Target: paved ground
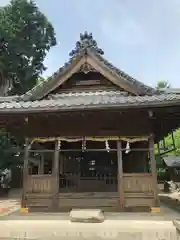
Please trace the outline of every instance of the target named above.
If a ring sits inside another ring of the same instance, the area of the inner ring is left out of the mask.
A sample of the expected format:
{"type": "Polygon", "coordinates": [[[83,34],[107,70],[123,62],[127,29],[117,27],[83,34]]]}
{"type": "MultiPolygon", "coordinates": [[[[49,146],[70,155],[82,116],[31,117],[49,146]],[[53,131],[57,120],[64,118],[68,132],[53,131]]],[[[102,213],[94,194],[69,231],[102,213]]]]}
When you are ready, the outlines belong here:
{"type": "MultiPolygon", "coordinates": [[[[139,220],[158,221],[171,221],[175,219],[180,219],[180,214],[177,212],[169,208],[162,204],[161,205],[161,212],[159,213],[138,213],[140,212],[134,213],[105,213],[106,219],[111,220],[139,220]]],[[[0,216],[0,221],[5,220],[30,220],[34,221],[36,220],[40,221],[59,220],[69,220],[69,213],[44,213],[40,212],[23,214],[20,213],[19,209],[6,216],[0,216]]]]}
{"type": "Polygon", "coordinates": [[[85,239],[89,239],[93,240],[97,239],[104,239],[104,238],[109,240],[114,239],[123,239],[130,240],[134,239],[143,240],[170,240],[180,239],[179,234],[171,221],[154,221],[156,220],[150,222],[145,220],[117,220],[119,221],[111,220],[106,220],[102,223],[72,223],[67,220],[56,220],[38,221],[40,220],[28,221],[30,220],[25,221],[21,220],[17,221],[10,220],[8,221],[2,221],[0,224],[0,239],[24,239],[35,239],[44,240],[59,239],[63,240],[72,239],[76,240],[85,239]]]}
{"type": "Polygon", "coordinates": [[[20,200],[18,199],[0,199],[0,217],[5,216],[5,215],[10,214],[15,211],[18,211],[20,208],[20,200]]]}
{"type": "Polygon", "coordinates": [[[180,219],[180,214],[177,212],[172,210],[161,203],[161,212],[156,214],[148,213],[105,213],[106,220],[102,223],[98,224],[88,223],[71,223],[69,220],[69,213],[29,213],[26,215],[21,215],[19,209],[20,205],[18,199],[0,200],[0,207],[10,208],[14,208],[15,211],[5,216],[0,215],[0,239],[30,239],[41,239],[45,240],[58,239],[101,239],[105,238],[109,240],[112,239],[124,239],[128,240],[132,239],[145,240],[152,239],[150,240],[158,239],[169,240],[180,239],[172,221],[175,219],[180,219]]]}
{"type": "MultiPolygon", "coordinates": [[[[63,220],[68,219],[68,214],[64,213],[29,213],[25,215],[20,214],[20,201],[18,197],[11,197],[8,199],[0,199],[0,220],[53,220],[63,220]]],[[[124,220],[128,219],[141,220],[154,220],[152,219],[167,221],[177,218],[180,218],[179,214],[180,213],[167,207],[165,204],[161,203],[161,212],[156,214],[144,213],[109,213],[106,214],[108,219],[120,220],[120,219],[124,220]]],[[[172,198],[180,198],[178,193],[175,193],[171,194],[163,194],[161,195],[166,195],[171,197],[172,198]]]]}
{"type": "MultiPolygon", "coordinates": [[[[179,234],[174,226],[172,221],[176,219],[180,219],[180,213],[167,207],[167,206],[161,203],[161,212],[156,214],[148,213],[106,213],[104,222],[99,224],[85,223],[71,223],[69,220],[69,213],[29,213],[26,215],[21,215],[20,210],[20,201],[16,198],[9,199],[0,199],[0,239],[23,239],[38,239],[48,240],[55,239],[98,239],[96,240],[105,238],[109,240],[112,239],[124,239],[128,240],[132,239],[145,240],[152,239],[150,240],[158,239],[169,240],[180,239],[179,234]]],[[[178,197],[174,195],[171,197],[178,197]]]]}

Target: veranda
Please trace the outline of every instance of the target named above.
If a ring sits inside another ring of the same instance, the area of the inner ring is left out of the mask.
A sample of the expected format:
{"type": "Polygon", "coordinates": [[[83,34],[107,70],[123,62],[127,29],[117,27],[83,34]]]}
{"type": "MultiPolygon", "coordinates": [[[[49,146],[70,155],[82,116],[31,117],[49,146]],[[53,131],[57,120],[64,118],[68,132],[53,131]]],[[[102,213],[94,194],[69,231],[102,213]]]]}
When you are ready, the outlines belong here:
{"type": "Polygon", "coordinates": [[[41,138],[32,140],[27,146],[31,147],[26,149],[26,159],[24,169],[24,189],[23,206],[34,207],[42,207],[47,210],[60,211],[65,210],[69,210],[73,207],[99,207],[105,210],[124,210],[133,207],[148,207],[157,205],[158,201],[155,164],[153,148],[153,136],[136,138],[114,137],[72,137],[64,138],[60,137],[52,138],[41,138]]]}

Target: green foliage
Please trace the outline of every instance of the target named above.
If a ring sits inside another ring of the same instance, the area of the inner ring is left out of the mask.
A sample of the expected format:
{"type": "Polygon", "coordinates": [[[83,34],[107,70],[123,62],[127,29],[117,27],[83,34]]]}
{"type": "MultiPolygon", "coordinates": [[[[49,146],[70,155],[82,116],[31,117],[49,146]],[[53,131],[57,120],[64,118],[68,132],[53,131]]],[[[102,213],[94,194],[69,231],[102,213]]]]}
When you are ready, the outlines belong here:
{"type": "Polygon", "coordinates": [[[160,89],[158,90],[169,88],[171,87],[171,84],[167,81],[158,81],[156,87],[156,89],[160,89]]]}
{"type": "Polygon", "coordinates": [[[9,168],[13,166],[14,165],[21,164],[21,152],[20,147],[16,142],[14,138],[10,136],[11,135],[5,132],[1,132],[0,135],[0,169],[3,170],[7,168],[9,168]]]}
{"type": "MultiPolygon", "coordinates": [[[[170,152],[166,154],[168,155],[173,156],[180,156],[180,129],[177,129],[174,133],[175,148],[176,149],[170,152]]],[[[169,135],[165,138],[165,144],[168,149],[172,148],[173,144],[172,137],[173,136],[169,135]]]]}
{"type": "MultiPolygon", "coordinates": [[[[173,141],[172,136],[170,133],[165,139],[165,146],[167,150],[168,150],[172,149],[173,151],[170,151],[165,154],[167,155],[176,156],[180,156],[180,129],[177,129],[174,133],[174,139],[175,145],[174,147],[173,145],[173,141]],[[175,150],[174,151],[173,149],[175,146],[175,150]]],[[[158,177],[162,177],[167,176],[166,168],[163,162],[163,160],[162,156],[158,155],[158,152],[157,145],[155,145],[156,163],[157,169],[157,173],[158,177]]],[[[157,86],[156,84],[156,89],[163,90],[171,87],[171,84],[167,81],[158,81],[157,86]]]]}
{"type": "Polygon", "coordinates": [[[47,78],[40,76],[37,81],[37,85],[41,83],[42,82],[47,81],[45,80],[49,78],[45,77],[47,78]]]}
{"type": "MultiPolygon", "coordinates": [[[[174,133],[174,138],[175,146],[176,149],[175,150],[168,153],[166,154],[168,155],[179,156],[180,154],[180,129],[177,129],[174,133]]],[[[156,87],[156,89],[163,89],[170,88],[171,86],[171,84],[167,81],[158,81],[156,87]]],[[[167,149],[171,149],[174,147],[173,145],[173,141],[172,136],[170,133],[165,139],[165,146],[167,149]]],[[[158,154],[157,147],[157,145],[155,145],[155,154],[158,154]]]]}
{"type": "MultiPolygon", "coordinates": [[[[40,76],[45,69],[43,62],[46,55],[52,46],[56,46],[56,40],[53,27],[46,17],[41,13],[36,5],[33,1],[25,0],[12,0],[8,6],[0,8],[0,73],[4,81],[10,83],[11,89],[9,90],[9,94],[22,94],[26,92],[36,85],[39,79],[43,80],[40,76]]],[[[19,147],[14,140],[9,134],[2,132],[4,133],[0,133],[0,170],[7,168],[13,165],[19,164],[21,158],[21,154],[17,156],[19,151],[19,147]]]]}
{"type": "Polygon", "coordinates": [[[156,166],[158,167],[162,167],[163,165],[163,159],[160,155],[156,155],[156,166]]]}
{"type": "Polygon", "coordinates": [[[39,77],[45,69],[43,62],[45,57],[47,53],[51,47],[56,45],[56,40],[54,31],[53,27],[46,17],[41,13],[36,5],[33,1],[23,0],[12,0],[10,4],[0,9],[0,68],[5,79],[11,83],[12,85],[11,93],[16,94],[22,94],[32,88],[36,83],[39,77]]]}
{"type": "MultiPolygon", "coordinates": [[[[173,142],[172,136],[170,133],[165,139],[165,147],[168,152],[164,155],[169,156],[180,156],[180,129],[178,129],[173,133],[174,135],[174,141],[175,145],[174,147],[173,142]],[[171,150],[173,151],[168,151],[171,150]]],[[[158,152],[157,145],[155,145],[155,147],[156,161],[157,173],[159,177],[160,177],[167,174],[166,172],[166,168],[164,163],[163,162],[163,156],[159,155],[158,156],[158,152]]]]}

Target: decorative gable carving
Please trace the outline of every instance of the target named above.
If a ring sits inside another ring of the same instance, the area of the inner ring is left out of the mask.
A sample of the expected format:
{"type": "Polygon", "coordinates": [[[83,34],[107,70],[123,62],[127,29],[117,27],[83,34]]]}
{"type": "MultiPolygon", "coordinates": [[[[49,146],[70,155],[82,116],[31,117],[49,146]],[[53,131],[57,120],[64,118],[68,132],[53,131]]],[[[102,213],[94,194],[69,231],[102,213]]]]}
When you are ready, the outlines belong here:
{"type": "Polygon", "coordinates": [[[79,72],[84,72],[82,73],[88,74],[90,72],[97,72],[97,70],[90,65],[90,64],[86,62],[80,67],[79,72]]]}

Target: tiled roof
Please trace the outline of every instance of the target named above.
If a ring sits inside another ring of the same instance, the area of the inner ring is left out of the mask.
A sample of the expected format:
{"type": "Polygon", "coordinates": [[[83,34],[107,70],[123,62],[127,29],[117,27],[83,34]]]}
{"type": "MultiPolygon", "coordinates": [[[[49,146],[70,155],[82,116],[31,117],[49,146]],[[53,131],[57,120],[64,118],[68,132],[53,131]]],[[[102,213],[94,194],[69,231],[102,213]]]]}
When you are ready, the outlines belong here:
{"type": "Polygon", "coordinates": [[[54,81],[58,75],[59,77],[64,74],[64,72],[68,70],[68,69],[71,65],[73,63],[78,59],[80,59],[83,55],[88,53],[93,55],[98,58],[100,62],[102,62],[107,69],[111,72],[115,73],[120,77],[134,85],[138,88],[142,94],[153,95],[151,94],[156,94],[158,91],[155,89],[146,85],[125,73],[125,72],[117,68],[103,57],[104,51],[97,46],[97,42],[93,39],[91,32],[89,35],[86,31],[84,34],[80,34],[80,41],[76,42],[76,44],[75,49],[71,51],[69,61],[67,62],[60,68],[50,77],[43,82],[35,86],[32,90],[28,91],[25,95],[26,99],[30,99],[37,90],[42,89],[45,87],[49,86],[49,83],[54,81]]]}
{"type": "Polygon", "coordinates": [[[168,156],[163,158],[165,163],[168,167],[180,167],[180,157],[176,156],[168,156]]]}
{"type": "Polygon", "coordinates": [[[172,93],[176,94],[180,94],[180,89],[178,88],[167,88],[165,89],[161,92],[172,94],[172,93]]]}
{"type": "Polygon", "coordinates": [[[89,97],[100,96],[127,96],[128,94],[127,92],[121,91],[97,91],[93,92],[95,91],[89,92],[89,91],[87,92],[73,92],[65,93],[50,95],[49,94],[48,99],[56,99],[70,97],[91,96],[89,97]]]}
{"type": "Polygon", "coordinates": [[[24,98],[25,100],[32,99],[32,97],[35,92],[40,90],[40,91],[52,84],[53,84],[54,80],[56,80],[57,75],[59,77],[61,77],[67,70],[68,72],[69,67],[75,62],[83,56],[83,51],[82,53],[76,56],[71,57],[68,62],[67,62],[62,66],[55,72],[54,72],[52,76],[48,77],[46,80],[42,81],[30,90],[24,94],[24,98]]]}
{"type": "Polygon", "coordinates": [[[17,111],[42,111],[69,110],[73,109],[75,110],[81,109],[102,108],[106,108],[117,107],[122,108],[126,107],[133,108],[133,107],[160,106],[165,104],[169,105],[178,104],[180,105],[180,95],[176,94],[165,94],[149,96],[148,95],[144,96],[124,96],[124,93],[119,91],[115,92],[112,91],[108,92],[94,92],[72,93],[53,95],[50,98],[50,99],[34,101],[16,101],[6,102],[0,103],[0,112],[7,111],[12,111],[10,112],[17,111]]]}
{"type": "Polygon", "coordinates": [[[4,102],[8,102],[17,101],[23,100],[23,95],[21,96],[8,96],[4,97],[0,96],[0,103],[4,102]]]}
{"type": "Polygon", "coordinates": [[[105,59],[105,58],[98,54],[96,54],[96,56],[100,61],[104,63],[104,64],[108,69],[109,70],[114,72],[120,77],[128,81],[132,84],[141,89],[141,93],[142,92],[146,94],[154,94],[159,91],[157,91],[157,90],[144,84],[136,79],[128,75],[128,74],[116,67],[111,63],[105,59]]]}

